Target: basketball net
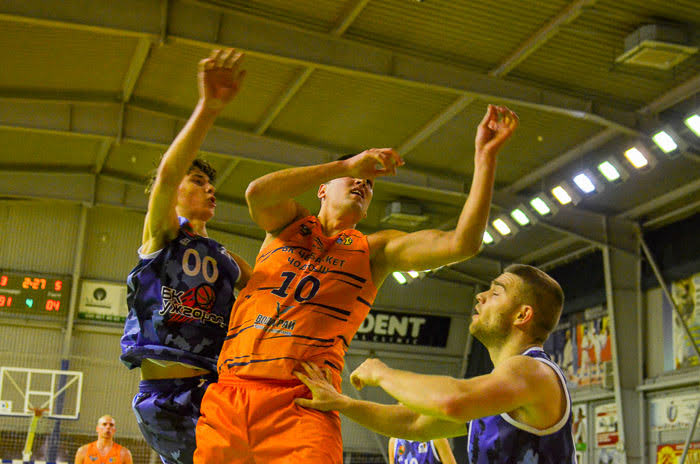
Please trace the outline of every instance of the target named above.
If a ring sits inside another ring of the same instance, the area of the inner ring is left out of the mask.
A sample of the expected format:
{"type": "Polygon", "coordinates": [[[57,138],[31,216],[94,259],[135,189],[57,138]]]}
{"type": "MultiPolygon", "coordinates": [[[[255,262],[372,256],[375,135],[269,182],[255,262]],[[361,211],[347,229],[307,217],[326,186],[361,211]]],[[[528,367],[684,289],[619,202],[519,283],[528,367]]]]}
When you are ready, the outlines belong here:
{"type": "Polygon", "coordinates": [[[48,408],[41,408],[31,407],[27,409],[33,410],[33,417],[28,430],[27,437],[23,451],[23,461],[25,462],[30,461],[32,452],[32,448],[33,444],[38,423],[44,412],[48,411],[48,408]]]}

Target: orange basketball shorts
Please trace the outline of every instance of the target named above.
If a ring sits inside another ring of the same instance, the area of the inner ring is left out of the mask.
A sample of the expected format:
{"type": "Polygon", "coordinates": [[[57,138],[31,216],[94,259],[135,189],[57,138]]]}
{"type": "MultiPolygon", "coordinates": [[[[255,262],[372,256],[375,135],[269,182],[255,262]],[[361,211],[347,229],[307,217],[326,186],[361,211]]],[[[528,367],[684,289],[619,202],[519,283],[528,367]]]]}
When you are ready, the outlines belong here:
{"type": "Polygon", "coordinates": [[[339,464],[343,463],[340,419],[337,412],[323,412],[304,408],[295,404],[294,399],[298,397],[310,398],[310,392],[306,386],[294,381],[262,381],[220,379],[219,383],[210,385],[202,400],[201,413],[196,429],[197,447],[194,456],[194,464],[230,464],[234,463],[257,464],[339,464]]]}

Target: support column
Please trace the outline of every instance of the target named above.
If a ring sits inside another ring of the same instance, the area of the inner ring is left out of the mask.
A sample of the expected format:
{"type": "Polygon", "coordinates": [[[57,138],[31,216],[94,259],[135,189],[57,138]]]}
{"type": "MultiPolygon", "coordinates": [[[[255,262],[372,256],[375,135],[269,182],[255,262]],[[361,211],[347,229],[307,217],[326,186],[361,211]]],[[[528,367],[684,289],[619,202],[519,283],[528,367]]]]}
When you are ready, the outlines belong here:
{"type": "Polygon", "coordinates": [[[618,413],[619,447],[624,450],[626,464],[642,464],[645,444],[644,439],[645,415],[643,409],[643,393],[636,391],[636,387],[642,382],[643,348],[641,292],[641,261],[639,253],[639,243],[635,224],[625,221],[607,221],[608,243],[616,245],[603,247],[603,257],[607,306],[610,323],[614,377],[615,401],[618,413]]]}

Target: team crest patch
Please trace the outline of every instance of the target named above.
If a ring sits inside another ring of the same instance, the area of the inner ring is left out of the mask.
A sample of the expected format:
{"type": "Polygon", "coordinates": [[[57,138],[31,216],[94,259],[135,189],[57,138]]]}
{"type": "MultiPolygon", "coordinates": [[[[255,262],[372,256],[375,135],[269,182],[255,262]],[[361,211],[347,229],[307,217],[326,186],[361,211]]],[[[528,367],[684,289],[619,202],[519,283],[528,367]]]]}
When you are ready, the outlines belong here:
{"type": "Polygon", "coordinates": [[[405,448],[405,444],[404,446],[403,444],[398,447],[398,454],[399,456],[403,456],[405,453],[406,449],[405,448]]]}
{"type": "Polygon", "coordinates": [[[336,241],[338,244],[345,245],[347,246],[352,244],[354,242],[353,241],[352,237],[348,236],[348,235],[344,233],[340,235],[336,241]]]}
{"type": "Polygon", "coordinates": [[[90,460],[93,461],[97,461],[98,458],[95,456],[89,456],[90,460]]]}
{"type": "Polygon", "coordinates": [[[423,442],[422,441],[419,445],[418,450],[422,453],[427,452],[427,443],[423,442]]]}

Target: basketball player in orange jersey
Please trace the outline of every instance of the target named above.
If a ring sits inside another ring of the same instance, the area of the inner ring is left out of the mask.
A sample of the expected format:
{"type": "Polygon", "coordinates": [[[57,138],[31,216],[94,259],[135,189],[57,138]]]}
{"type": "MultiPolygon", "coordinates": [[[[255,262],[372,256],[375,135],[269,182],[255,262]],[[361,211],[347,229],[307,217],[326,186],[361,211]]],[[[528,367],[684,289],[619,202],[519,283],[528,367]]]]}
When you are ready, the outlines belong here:
{"type": "Polygon", "coordinates": [[[309,390],[292,373],[302,360],[331,368],[334,386],[339,389],[346,350],[356,331],[366,316],[381,284],[390,273],[397,270],[428,269],[467,259],[479,251],[489,212],[496,167],[496,154],[518,126],[518,117],[507,108],[490,105],[478,128],[475,143],[475,169],[470,192],[454,231],[426,230],[410,233],[394,230],[384,230],[365,236],[354,228],[365,217],[372,197],[375,178],[394,174],[404,162],[392,148],[371,149],[345,159],[320,165],[287,169],[265,175],[248,185],[246,196],[252,218],[268,233],[257,258],[251,279],[236,301],[218,364],[219,380],[210,386],[203,399],[200,419],[197,425],[194,463],[302,463],[325,464],[342,462],[342,443],[339,416],[335,413],[304,409],[293,403],[295,398],[309,396],[309,390]],[[322,207],[316,217],[293,199],[320,184],[317,191],[322,207]]]}
{"type": "Polygon", "coordinates": [[[81,446],[76,453],[74,464],[132,464],[132,457],[130,451],[126,448],[114,442],[113,437],[116,430],[114,419],[110,415],[106,415],[99,418],[97,423],[96,430],[99,438],[94,442],[81,446]]]}

